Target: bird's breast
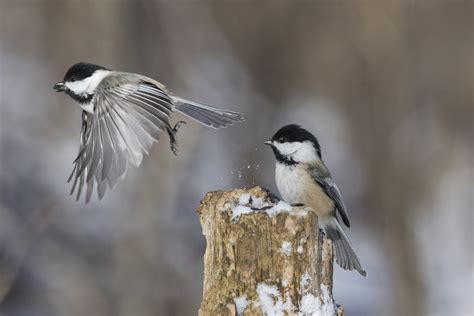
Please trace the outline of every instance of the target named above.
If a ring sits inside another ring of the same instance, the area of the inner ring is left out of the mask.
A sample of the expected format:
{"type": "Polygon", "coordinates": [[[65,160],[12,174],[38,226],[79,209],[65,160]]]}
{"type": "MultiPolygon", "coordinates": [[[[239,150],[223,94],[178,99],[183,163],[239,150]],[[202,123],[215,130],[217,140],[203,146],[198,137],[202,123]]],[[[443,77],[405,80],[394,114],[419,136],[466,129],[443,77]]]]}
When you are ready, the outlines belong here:
{"type": "Polygon", "coordinates": [[[301,203],[308,207],[310,207],[319,215],[326,215],[334,210],[334,202],[323,190],[302,165],[289,166],[282,164],[277,164],[276,167],[275,178],[277,187],[282,197],[287,203],[294,204],[299,204],[301,203]]]}
{"type": "Polygon", "coordinates": [[[84,103],[79,103],[79,106],[84,110],[92,114],[94,114],[94,102],[90,101],[92,102],[84,103]]]}
{"type": "Polygon", "coordinates": [[[277,187],[283,199],[287,202],[291,204],[303,203],[301,200],[303,190],[307,184],[302,173],[302,170],[296,165],[289,165],[278,163],[277,162],[276,167],[275,178],[277,187]]]}

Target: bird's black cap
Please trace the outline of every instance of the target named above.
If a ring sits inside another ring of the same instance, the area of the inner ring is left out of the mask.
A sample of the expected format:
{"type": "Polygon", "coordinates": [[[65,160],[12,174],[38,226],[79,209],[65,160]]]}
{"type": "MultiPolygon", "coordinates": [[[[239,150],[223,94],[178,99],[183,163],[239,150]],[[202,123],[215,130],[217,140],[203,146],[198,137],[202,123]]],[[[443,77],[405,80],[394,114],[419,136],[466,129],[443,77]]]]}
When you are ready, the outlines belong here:
{"type": "Polygon", "coordinates": [[[95,71],[100,70],[110,70],[106,68],[98,65],[82,62],[75,64],[69,68],[64,77],[64,82],[77,81],[78,81],[91,76],[95,71]]]}
{"type": "Polygon", "coordinates": [[[321,158],[321,149],[317,138],[307,130],[296,124],[289,124],[281,128],[273,135],[272,140],[274,142],[278,142],[282,143],[289,142],[301,142],[308,141],[312,143],[319,157],[321,158]]]}

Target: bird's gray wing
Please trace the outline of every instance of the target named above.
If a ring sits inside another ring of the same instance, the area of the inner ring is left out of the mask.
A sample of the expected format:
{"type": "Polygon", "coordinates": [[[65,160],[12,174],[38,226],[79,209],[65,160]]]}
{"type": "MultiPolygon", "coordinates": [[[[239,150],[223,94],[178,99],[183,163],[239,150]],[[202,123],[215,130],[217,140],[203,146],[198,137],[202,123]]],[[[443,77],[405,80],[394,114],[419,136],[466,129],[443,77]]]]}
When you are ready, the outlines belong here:
{"type": "Polygon", "coordinates": [[[350,224],[346,208],[343,202],[341,194],[337,186],[331,176],[325,165],[311,165],[309,169],[312,177],[322,187],[324,191],[335,203],[336,208],[341,218],[346,226],[350,228],[350,224]]]}
{"type": "Polygon", "coordinates": [[[74,162],[74,167],[69,181],[74,179],[71,194],[77,191],[77,201],[80,197],[82,191],[86,186],[86,203],[90,200],[94,185],[97,186],[99,198],[103,198],[107,185],[110,189],[116,184],[119,178],[123,177],[129,165],[137,167],[141,164],[144,154],[148,154],[154,142],[158,141],[162,132],[170,130],[169,118],[172,111],[171,101],[166,92],[156,85],[144,81],[140,79],[132,80],[118,76],[110,78],[106,77],[99,86],[94,97],[94,114],[83,112],[83,119],[79,152],[74,162]]]}

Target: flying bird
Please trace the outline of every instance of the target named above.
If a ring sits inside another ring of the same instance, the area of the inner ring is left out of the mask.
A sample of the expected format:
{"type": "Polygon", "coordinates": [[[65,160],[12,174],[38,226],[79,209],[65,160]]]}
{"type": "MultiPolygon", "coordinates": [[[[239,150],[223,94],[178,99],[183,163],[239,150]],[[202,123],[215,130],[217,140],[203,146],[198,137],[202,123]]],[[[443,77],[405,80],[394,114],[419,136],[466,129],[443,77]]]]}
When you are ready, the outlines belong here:
{"type": "Polygon", "coordinates": [[[276,160],[275,178],[277,187],[283,199],[292,205],[303,205],[311,208],[318,216],[319,224],[333,244],[337,263],[345,270],[356,270],[363,276],[367,275],[341,226],[338,216],[346,226],[350,227],[348,215],[339,190],[322,158],[320,143],[315,136],[295,123],[283,127],[276,132],[271,139],[264,143],[272,147],[276,160]]]}
{"type": "Polygon", "coordinates": [[[104,196],[107,186],[112,189],[119,179],[123,177],[130,165],[137,167],[141,164],[144,154],[148,154],[154,142],[157,142],[164,131],[169,135],[171,149],[175,155],[177,151],[176,134],[183,121],[177,122],[173,128],[169,121],[172,113],[179,112],[208,127],[218,129],[243,121],[243,115],[239,113],[220,109],[176,96],[158,81],[140,74],[114,71],[98,65],[82,62],[73,65],[67,71],[63,80],[54,85],[53,89],[59,92],[64,92],[77,102],[82,109],[82,125],[80,136],[79,152],[73,163],[74,167],[68,181],[73,181],[71,193],[77,192],[76,201],[80,199],[81,193],[85,188],[85,201],[89,202],[95,185],[100,199],[104,196]]]}

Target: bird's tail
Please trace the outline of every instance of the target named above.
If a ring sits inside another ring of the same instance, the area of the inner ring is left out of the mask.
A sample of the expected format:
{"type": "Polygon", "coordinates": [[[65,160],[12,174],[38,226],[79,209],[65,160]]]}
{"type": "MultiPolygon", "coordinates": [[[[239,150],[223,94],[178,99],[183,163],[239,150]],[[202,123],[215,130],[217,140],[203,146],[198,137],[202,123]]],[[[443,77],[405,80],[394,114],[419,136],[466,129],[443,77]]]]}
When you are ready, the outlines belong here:
{"type": "Polygon", "coordinates": [[[181,98],[176,96],[172,96],[176,110],[188,116],[202,124],[206,126],[211,127],[217,129],[226,127],[231,125],[235,123],[243,121],[243,115],[240,113],[229,111],[227,111],[192,101],[181,98]]]}
{"type": "Polygon", "coordinates": [[[324,229],[328,238],[331,240],[334,246],[334,250],[337,264],[342,268],[346,270],[357,270],[363,277],[367,276],[366,272],[362,266],[350,242],[339,224],[336,219],[332,219],[327,225],[324,225],[324,229]]]}

